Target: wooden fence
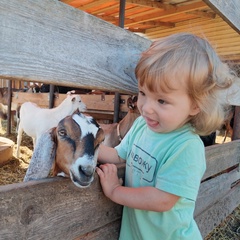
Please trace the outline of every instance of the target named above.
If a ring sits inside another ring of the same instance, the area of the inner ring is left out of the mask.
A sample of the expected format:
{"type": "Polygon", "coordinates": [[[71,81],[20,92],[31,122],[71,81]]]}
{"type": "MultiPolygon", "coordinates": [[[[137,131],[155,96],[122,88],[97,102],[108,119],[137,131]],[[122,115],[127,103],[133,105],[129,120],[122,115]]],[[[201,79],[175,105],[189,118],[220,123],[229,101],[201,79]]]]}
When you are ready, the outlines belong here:
{"type": "MultiPolygon", "coordinates": [[[[97,173],[91,187],[82,189],[76,187],[70,180],[57,177],[36,181],[0,186],[0,235],[1,239],[8,240],[16,239],[20,240],[25,239],[54,239],[65,240],[69,239],[100,240],[111,240],[118,239],[121,218],[122,206],[116,204],[105,197],[102,191],[97,173]]],[[[240,197],[240,174],[239,170],[240,140],[229,143],[206,147],[207,169],[202,181],[199,194],[196,205],[195,218],[204,237],[239,205],[240,197]]],[[[118,169],[119,177],[124,178],[124,165],[120,165],[118,169]]]]}

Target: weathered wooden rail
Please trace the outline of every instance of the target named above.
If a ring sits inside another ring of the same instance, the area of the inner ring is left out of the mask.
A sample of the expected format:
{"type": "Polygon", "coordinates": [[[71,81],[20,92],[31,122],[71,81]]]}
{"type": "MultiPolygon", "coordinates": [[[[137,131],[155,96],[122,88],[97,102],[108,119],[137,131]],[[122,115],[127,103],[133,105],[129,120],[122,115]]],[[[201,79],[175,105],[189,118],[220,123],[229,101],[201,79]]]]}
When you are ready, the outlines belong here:
{"type": "Polygon", "coordinates": [[[100,89],[114,92],[119,91],[123,93],[137,93],[137,83],[134,72],[135,67],[142,51],[150,47],[151,41],[101,20],[86,13],[56,0],[21,0],[20,4],[18,0],[1,0],[0,5],[0,25],[1,33],[0,56],[0,79],[12,79],[56,84],[66,86],[72,86],[90,89],[100,89]]]}
{"type": "Polygon", "coordinates": [[[199,226],[201,232],[204,237],[210,232],[234,210],[240,203],[240,173],[239,169],[240,157],[240,140],[236,140],[228,143],[206,147],[207,169],[202,181],[196,204],[195,215],[196,220],[199,226]]]}
{"type": "MultiPolygon", "coordinates": [[[[122,206],[115,204],[105,197],[100,186],[98,177],[96,174],[93,184],[88,188],[82,189],[76,188],[70,180],[56,177],[37,181],[0,186],[0,235],[1,239],[9,240],[16,239],[20,240],[25,239],[84,239],[113,240],[118,238],[121,216],[122,206]]],[[[239,169],[240,147],[240,140],[220,145],[211,146],[206,148],[207,164],[207,171],[204,175],[196,205],[195,218],[204,237],[240,204],[240,174],[239,169]]],[[[124,164],[119,167],[119,177],[124,177],[124,164]]]]}

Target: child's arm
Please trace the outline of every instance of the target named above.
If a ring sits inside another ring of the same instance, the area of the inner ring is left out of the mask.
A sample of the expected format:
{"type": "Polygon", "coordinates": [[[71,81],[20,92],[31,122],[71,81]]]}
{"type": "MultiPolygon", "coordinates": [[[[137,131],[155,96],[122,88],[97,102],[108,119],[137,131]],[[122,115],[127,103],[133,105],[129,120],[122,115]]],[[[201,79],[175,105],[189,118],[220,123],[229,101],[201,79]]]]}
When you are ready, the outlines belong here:
{"type": "Polygon", "coordinates": [[[175,195],[165,192],[153,187],[145,187],[133,188],[121,186],[120,182],[117,175],[117,167],[113,164],[104,164],[97,168],[97,172],[100,178],[101,184],[105,195],[113,201],[119,204],[133,208],[138,209],[150,211],[162,212],[170,210],[176,203],[180,197],[175,195]]]}
{"type": "Polygon", "coordinates": [[[117,164],[125,162],[120,158],[119,157],[117,152],[116,149],[115,149],[111,147],[106,146],[102,144],[99,147],[98,157],[98,161],[101,163],[112,163],[117,164]]]}

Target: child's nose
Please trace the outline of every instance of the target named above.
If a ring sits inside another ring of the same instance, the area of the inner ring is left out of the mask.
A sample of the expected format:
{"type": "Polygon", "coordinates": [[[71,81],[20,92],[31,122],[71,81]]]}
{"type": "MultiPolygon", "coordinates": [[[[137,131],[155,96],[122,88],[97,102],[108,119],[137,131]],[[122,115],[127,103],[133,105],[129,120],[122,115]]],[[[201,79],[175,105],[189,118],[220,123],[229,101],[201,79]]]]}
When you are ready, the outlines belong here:
{"type": "Polygon", "coordinates": [[[153,103],[150,102],[152,101],[146,101],[143,105],[142,107],[142,111],[146,114],[150,114],[154,112],[153,107],[153,103]]]}

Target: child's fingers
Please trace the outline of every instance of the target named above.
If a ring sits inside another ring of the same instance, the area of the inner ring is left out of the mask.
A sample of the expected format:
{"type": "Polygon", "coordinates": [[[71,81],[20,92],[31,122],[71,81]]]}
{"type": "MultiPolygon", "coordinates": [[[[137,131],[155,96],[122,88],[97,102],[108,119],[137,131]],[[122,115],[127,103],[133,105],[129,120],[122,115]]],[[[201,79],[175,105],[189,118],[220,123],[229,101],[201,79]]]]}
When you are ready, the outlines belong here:
{"type": "Polygon", "coordinates": [[[121,178],[119,178],[119,181],[120,185],[123,185],[123,179],[121,178]]]}
{"type": "Polygon", "coordinates": [[[96,171],[100,177],[103,177],[107,175],[112,172],[112,167],[111,165],[113,164],[103,164],[98,167],[96,167],[96,171]]]}
{"type": "Polygon", "coordinates": [[[116,172],[117,170],[116,165],[114,164],[103,164],[99,166],[104,173],[116,172]]]}
{"type": "MultiPolygon", "coordinates": [[[[112,181],[117,181],[118,178],[117,173],[117,168],[115,164],[103,164],[98,167],[96,167],[96,171],[98,175],[100,178],[102,185],[103,183],[103,181],[111,182],[112,181]]],[[[122,185],[122,180],[121,181],[120,179],[119,184],[122,185]]]]}
{"type": "Polygon", "coordinates": [[[103,171],[98,167],[96,167],[96,171],[97,173],[100,177],[104,175],[103,171]]]}

